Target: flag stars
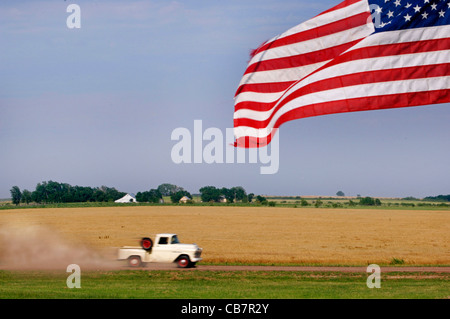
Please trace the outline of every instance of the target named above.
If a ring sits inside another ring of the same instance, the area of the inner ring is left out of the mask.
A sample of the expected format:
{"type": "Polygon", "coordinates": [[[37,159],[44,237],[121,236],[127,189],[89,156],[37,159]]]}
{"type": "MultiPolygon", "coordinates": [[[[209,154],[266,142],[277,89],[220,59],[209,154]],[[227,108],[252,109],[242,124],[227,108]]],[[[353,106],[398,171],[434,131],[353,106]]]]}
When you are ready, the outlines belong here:
{"type": "Polygon", "coordinates": [[[383,20],[378,22],[377,28],[387,29],[387,27],[390,23],[393,27],[407,28],[425,26],[434,23],[438,18],[441,22],[449,17],[446,11],[450,10],[450,4],[449,0],[423,0],[419,1],[413,0],[371,0],[379,4],[372,10],[374,18],[379,17],[383,20]],[[382,8],[380,5],[384,3],[382,8]]]}

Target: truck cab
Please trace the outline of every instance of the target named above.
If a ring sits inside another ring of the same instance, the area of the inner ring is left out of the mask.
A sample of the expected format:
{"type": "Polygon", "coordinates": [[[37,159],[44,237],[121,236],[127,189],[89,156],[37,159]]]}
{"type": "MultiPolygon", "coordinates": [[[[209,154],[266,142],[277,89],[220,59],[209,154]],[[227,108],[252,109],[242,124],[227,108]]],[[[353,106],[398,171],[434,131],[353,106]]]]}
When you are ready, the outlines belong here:
{"type": "Polygon", "coordinates": [[[167,263],[175,263],[182,268],[193,267],[198,262],[202,260],[201,255],[203,249],[194,244],[186,244],[180,243],[177,234],[169,233],[163,233],[155,235],[155,242],[148,237],[142,238],[140,247],[133,247],[127,246],[119,248],[118,257],[119,260],[127,260],[130,267],[138,267],[150,262],[167,263]]]}

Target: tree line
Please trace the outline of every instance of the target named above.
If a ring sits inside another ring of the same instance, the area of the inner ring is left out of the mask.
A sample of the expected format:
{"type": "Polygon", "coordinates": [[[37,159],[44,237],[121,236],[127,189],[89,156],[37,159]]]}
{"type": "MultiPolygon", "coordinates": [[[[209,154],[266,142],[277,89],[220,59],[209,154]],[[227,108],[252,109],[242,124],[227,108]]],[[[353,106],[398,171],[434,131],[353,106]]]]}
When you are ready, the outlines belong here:
{"type": "MultiPolygon", "coordinates": [[[[255,196],[253,193],[247,194],[246,190],[242,186],[238,186],[229,188],[224,187],[220,188],[213,186],[205,186],[200,188],[200,197],[202,202],[223,202],[232,203],[239,202],[248,203],[254,200],[261,202],[266,201],[266,198],[260,195],[255,196]]],[[[172,203],[178,203],[185,195],[189,202],[193,200],[192,194],[181,187],[173,184],[166,183],[160,185],[155,189],[143,192],[136,193],[136,200],[139,202],[151,202],[156,203],[161,202],[164,196],[169,196],[172,203]]]]}
{"type": "Polygon", "coordinates": [[[103,186],[99,187],[73,186],[67,183],[61,183],[53,181],[46,181],[37,184],[34,191],[30,191],[25,188],[22,192],[18,186],[13,186],[10,191],[13,204],[26,203],[34,202],[39,204],[84,202],[108,202],[116,200],[126,195],[126,193],[118,191],[118,190],[112,187],[103,186]]]}
{"type": "MultiPolygon", "coordinates": [[[[112,202],[126,195],[126,193],[119,191],[113,187],[102,186],[100,187],[78,186],[73,186],[67,183],[61,183],[49,180],[37,184],[34,191],[30,191],[26,189],[22,190],[17,186],[13,186],[10,191],[13,204],[17,205],[21,203],[28,204],[32,202],[40,204],[66,203],[87,202],[112,202]]],[[[225,201],[229,203],[238,202],[242,202],[246,203],[254,201],[263,203],[267,202],[266,198],[260,195],[255,196],[253,193],[247,194],[244,188],[239,186],[228,188],[224,187],[220,188],[213,186],[205,186],[200,189],[201,202],[221,202],[225,201]]],[[[136,194],[136,199],[138,202],[159,203],[163,202],[163,196],[170,197],[171,203],[179,203],[180,199],[186,196],[191,202],[193,199],[193,195],[182,187],[173,184],[165,183],[146,191],[141,191],[136,194]]]]}
{"type": "Polygon", "coordinates": [[[450,194],[446,195],[429,196],[424,198],[423,200],[426,201],[435,201],[446,202],[444,201],[450,202],[450,194]]]}

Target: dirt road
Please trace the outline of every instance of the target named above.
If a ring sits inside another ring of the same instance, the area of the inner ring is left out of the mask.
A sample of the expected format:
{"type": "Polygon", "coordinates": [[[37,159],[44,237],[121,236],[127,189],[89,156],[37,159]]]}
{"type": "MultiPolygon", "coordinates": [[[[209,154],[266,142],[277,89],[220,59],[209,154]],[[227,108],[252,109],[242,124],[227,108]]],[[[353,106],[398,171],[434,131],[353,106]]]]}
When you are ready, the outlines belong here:
{"type": "MultiPolygon", "coordinates": [[[[247,266],[243,265],[241,266],[219,265],[198,265],[194,268],[181,269],[183,270],[192,271],[287,271],[310,272],[345,272],[356,273],[367,272],[367,267],[354,267],[344,266],[340,267],[320,266],[259,266],[251,265],[247,266]]],[[[450,273],[450,267],[428,267],[400,266],[395,267],[393,266],[388,266],[386,267],[380,267],[382,273],[393,272],[407,272],[450,273]]],[[[181,270],[174,265],[153,264],[149,264],[141,269],[154,270],[181,270]]]]}

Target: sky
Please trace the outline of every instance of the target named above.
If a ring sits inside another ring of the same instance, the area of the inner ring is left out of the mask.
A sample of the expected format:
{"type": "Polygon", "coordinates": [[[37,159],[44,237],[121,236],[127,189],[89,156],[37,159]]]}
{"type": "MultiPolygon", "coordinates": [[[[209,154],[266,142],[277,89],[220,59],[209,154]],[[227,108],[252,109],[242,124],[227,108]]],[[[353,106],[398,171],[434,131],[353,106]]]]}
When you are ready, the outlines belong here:
{"type": "MultiPolygon", "coordinates": [[[[229,187],[240,186],[255,194],[297,196],[308,195],[331,196],[342,190],[347,196],[420,197],[450,193],[450,105],[446,104],[320,116],[292,121],[282,125],[279,131],[278,170],[273,174],[261,174],[262,162],[188,163],[175,163],[172,154],[173,148],[182,140],[173,140],[172,135],[177,128],[187,129],[195,140],[194,121],[201,121],[203,132],[209,128],[217,128],[224,133],[223,153],[234,149],[225,142],[225,129],[233,127],[234,95],[249,60],[250,51],[269,39],[339,3],[339,0],[319,0],[314,2],[303,0],[251,0],[121,1],[117,0],[33,1],[1,0],[0,5],[0,198],[9,198],[12,185],[33,191],[39,182],[51,180],[75,185],[97,187],[104,185],[126,192],[135,193],[152,189],[163,183],[176,184],[195,194],[203,186],[229,187]],[[68,28],[67,19],[73,12],[66,12],[71,3],[80,7],[80,28],[68,28]]],[[[201,136],[204,148],[209,142],[201,136]]]]}

